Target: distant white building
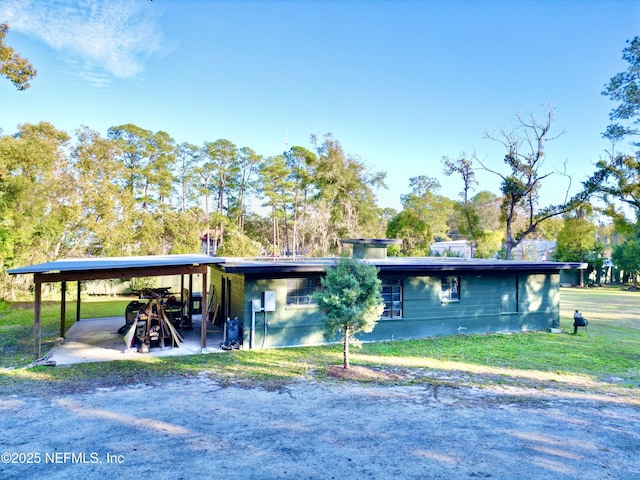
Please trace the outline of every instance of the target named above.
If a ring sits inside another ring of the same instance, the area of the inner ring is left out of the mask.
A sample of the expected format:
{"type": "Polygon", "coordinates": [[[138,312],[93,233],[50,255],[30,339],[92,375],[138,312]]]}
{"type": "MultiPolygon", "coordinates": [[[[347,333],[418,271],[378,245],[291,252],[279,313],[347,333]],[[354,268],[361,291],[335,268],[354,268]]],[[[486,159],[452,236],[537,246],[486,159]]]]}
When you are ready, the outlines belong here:
{"type": "MultiPolygon", "coordinates": [[[[512,250],[512,260],[519,261],[553,261],[556,245],[556,241],[540,240],[525,240],[512,250]]],[[[470,243],[465,240],[458,240],[454,241],[441,241],[431,244],[430,247],[432,254],[440,256],[449,256],[463,258],[472,258],[472,249],[470,243]]]]}
{"type": "Polygon", "coordinates": [[[512,260],[521,261],[552,261],[556,247],[556,242],[547,240],[525,240],[512,250],[512,260]]]}
{"type": "Polygon", "coordinates": [[[440,256],[449,256],[463,258],[472,258],[472,251],[470,243],[465,240],[457,240],[455,241],[441,241],[431,244],[430,247],[432,253],[440,256]]]}

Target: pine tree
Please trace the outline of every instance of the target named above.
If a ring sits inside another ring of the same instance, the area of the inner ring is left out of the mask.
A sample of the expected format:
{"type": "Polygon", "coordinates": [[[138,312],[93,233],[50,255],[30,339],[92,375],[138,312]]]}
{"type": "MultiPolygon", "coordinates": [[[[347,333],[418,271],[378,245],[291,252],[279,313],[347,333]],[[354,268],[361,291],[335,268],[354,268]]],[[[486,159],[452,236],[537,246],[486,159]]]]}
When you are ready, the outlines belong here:
{"type": "Polygon", "coordinates": [[[384,304],[381,293],[382,286],[375,266],[360,262],[352,258],[343,257],[329,270],[321,281],[323,288],[315,293],[314,297],[320,307],[326,314],[325,325],[325,334],[330,338],[340,333],[343,335],[343,346],[344,368],[349,369],[349,344],[355,340],[354,335],[359,332],[371,332],[384,309],[384,304]]]}

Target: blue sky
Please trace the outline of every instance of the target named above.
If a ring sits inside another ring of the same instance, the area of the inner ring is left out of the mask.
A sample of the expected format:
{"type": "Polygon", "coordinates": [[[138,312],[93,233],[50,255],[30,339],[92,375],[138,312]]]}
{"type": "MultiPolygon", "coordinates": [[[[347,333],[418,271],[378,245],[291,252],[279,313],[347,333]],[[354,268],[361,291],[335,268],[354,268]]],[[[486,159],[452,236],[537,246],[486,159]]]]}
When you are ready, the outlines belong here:
{"type": "MultiPolygon", "coordinates": [[[[302,1],[109,0],[0,0],[0,22],[8,21],[11,29],[5,41],[33,63],[39,72],[30,89],[20,93],[6,80],[0,82],[0,126],[6,135],[15,132],[18,124],[48,121],[69,133],[84,124],[105,135],[109,127],[131,122],[151,131],[164,130],[179,142],[198,143],[224,138],[266,156],[282,153],[286,142],[310,148],[309,135],[332,132],[350,154],[358,155],[373,170],[386,170],[389,189],[378,192],[379,206],[400,208],[400,195],[409,192],[409,178],[423,174],[440,179],[443,194],[456,199],[462,182],[442,175],[441,157],[474,152],[493,168],[502,169],[503,146],[485,138],[485,134],[510,129],[517,114],[542,114],[546,104],[555,108],[555,133],[565,132],[547,146],[544,171],[565,169],[571,177],[573,194],[609,146],[601,137],[614,104],[600,93],[612,76],[628,67],[620,57],[626,41],[640,34],[640,1],[454,1],[316,0],[302,1]]],[[[558,176],[543,189],[542,204],[561,202],[568,183],[566,177],[558,176]]],[[[482,172],[479,188],[498,192],[498,177],[482,172]]]]}

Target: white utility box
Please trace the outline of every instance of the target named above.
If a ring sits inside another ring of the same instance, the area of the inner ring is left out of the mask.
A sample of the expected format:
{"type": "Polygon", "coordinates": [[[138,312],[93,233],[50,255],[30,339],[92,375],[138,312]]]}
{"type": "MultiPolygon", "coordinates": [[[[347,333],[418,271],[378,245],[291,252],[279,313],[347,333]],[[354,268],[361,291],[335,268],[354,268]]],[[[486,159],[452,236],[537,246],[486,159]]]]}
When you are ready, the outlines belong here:
{"type": "Polygon", "coordinates": [[[276,291],[264,291],[262,295],[262,307],[265,312],[274,312],[276,309],[276,291]]]}

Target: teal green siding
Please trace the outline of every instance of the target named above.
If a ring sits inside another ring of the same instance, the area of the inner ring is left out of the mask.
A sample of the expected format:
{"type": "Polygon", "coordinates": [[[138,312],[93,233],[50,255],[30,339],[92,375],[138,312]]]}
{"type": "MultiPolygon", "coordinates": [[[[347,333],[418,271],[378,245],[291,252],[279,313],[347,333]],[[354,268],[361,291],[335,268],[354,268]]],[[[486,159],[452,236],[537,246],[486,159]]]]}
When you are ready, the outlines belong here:
{"type": "Polygon", "coordinates": [[[503,276],[492,275],[460,276],[461,296],[460,301],[443,302],[440,298],[441,276],[408,277],[404,278],[404,317],[398,320],[380,320],[372,333],[361,336],[365,340],[375,340],[409,338],[466,333],[480,333],[514,331],[543,330],[549,328],[553,320],[559,316],[558,275],[517,275],[512,274],[503,276]]]}
{"type": "MultiPolygon", "coordinates": [[[[554,320],[559,319],[559,274],[515,274],[480,273],[471,275],[452,275],[460,278],[460,301],[441,301],[441,276],[403,276],[403,317],[399,319],[380,319],[371,333],[359,335],[361,339],[367,341],[418,338],[441,335],[518,331],[543,330],[549,328],[554,320]]],[[[287,305],[287,278],[256,279],[213,270],[212,282],[219,296],[224,281],[231,281],[231,316],[237,315],[244,329],[244,348],[249,348],[251,339],[255,349],[301,345],[316,345],[339,339],[325,339],[323,332],[323,313],[314,305],[287,305]],[[261,300],[263,291],[274,291],[276,295],[276,311],[266,313],[256,312],[252,340],[252,300],[261,300]]]]}
{"type": "Polygon", "coordinates": [[[306,345],[316,345],[326,342],[323,335],[323,321],[324,315],[317,306],[309,305],[301,306],[287,305],[287,279],[269,279],[247,280],[245,284],[245,304],[244,317],[245,347],[248,347],[251,324],[251,300],[260,299],[263,291],[276,291],[276,312],[259,312],[255,313],[255,337],[254,348],[265,348],[281,346],[306,345]],[[265,318],[267,323],[265,331],[265,318]]]}

